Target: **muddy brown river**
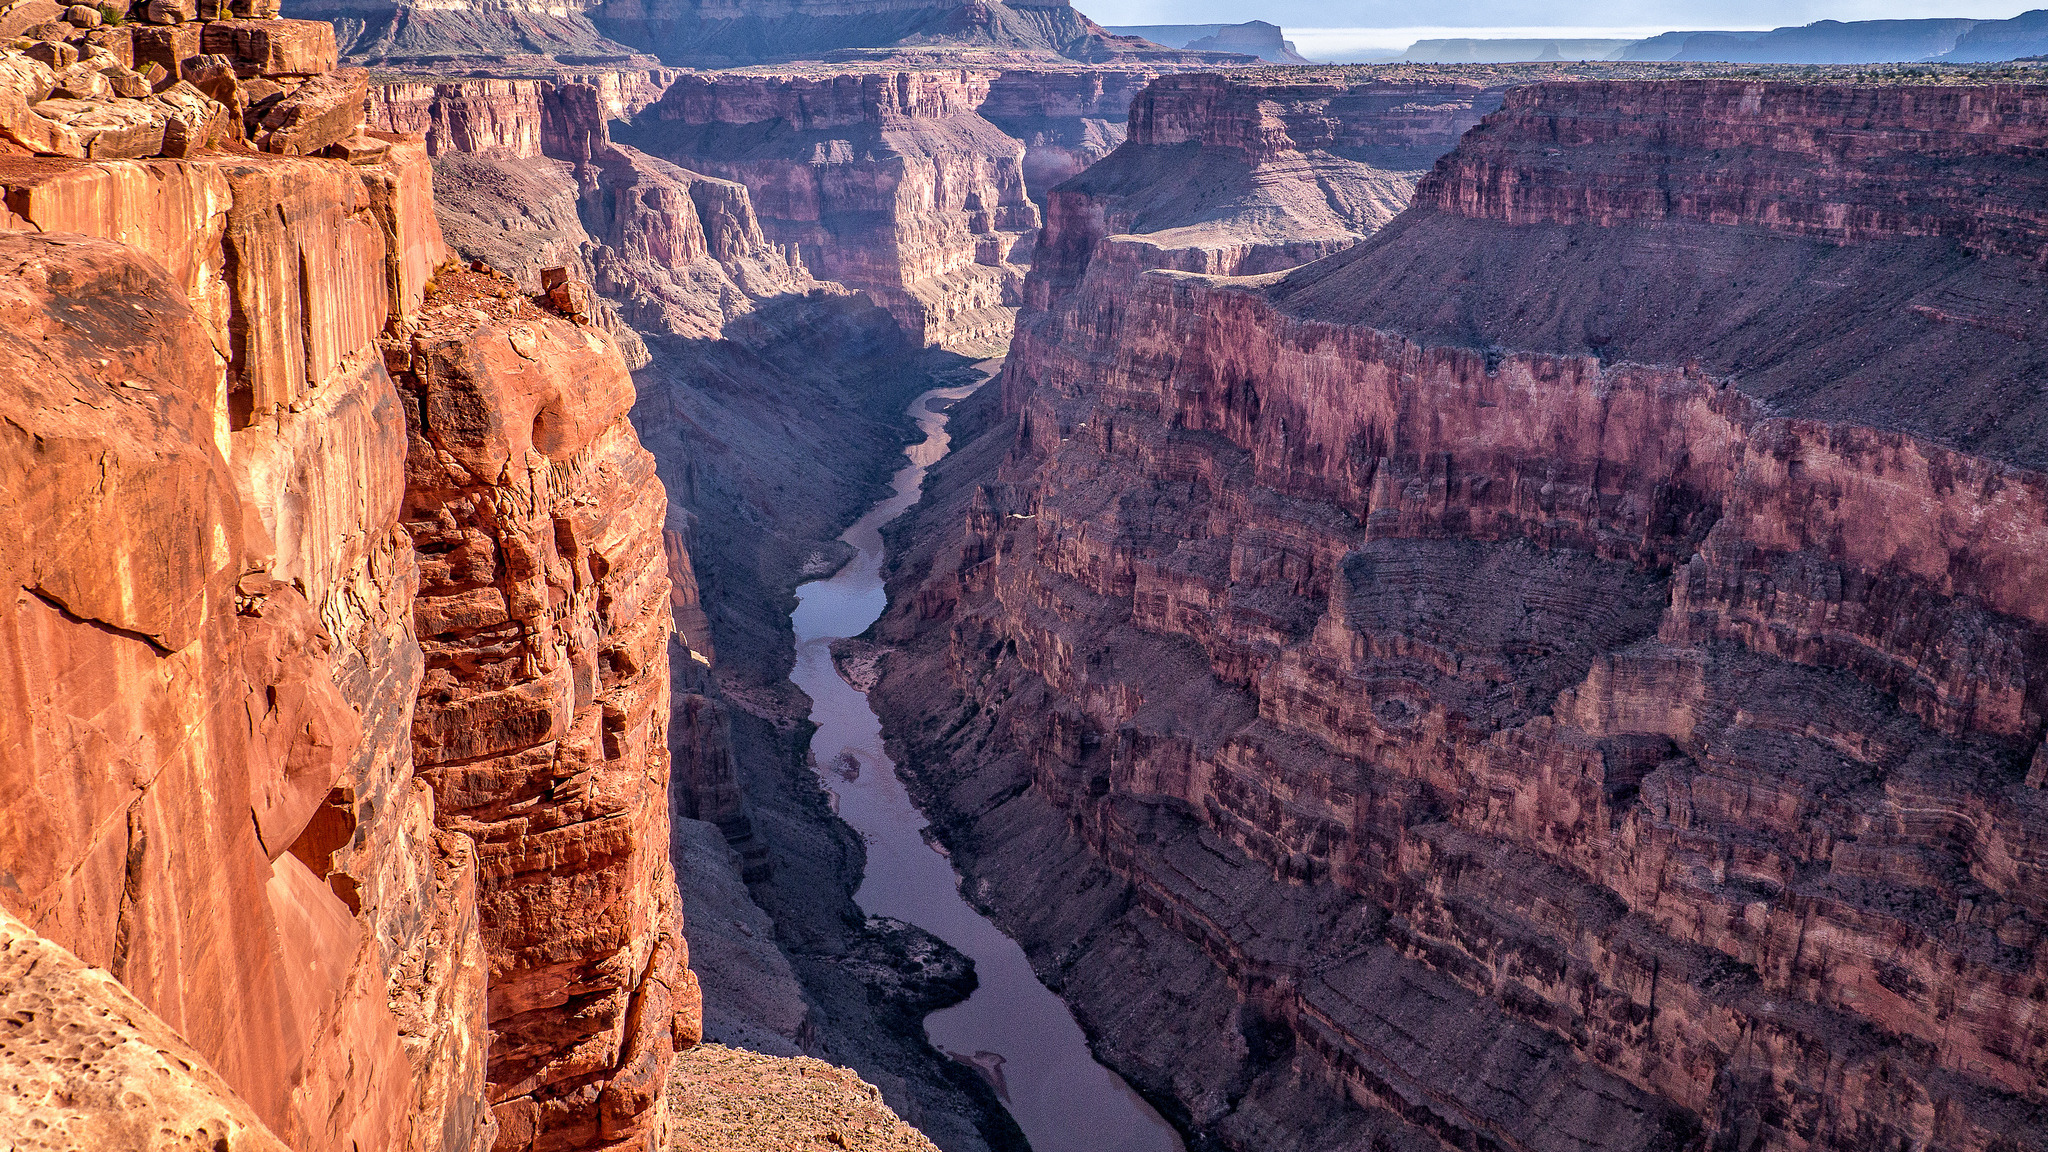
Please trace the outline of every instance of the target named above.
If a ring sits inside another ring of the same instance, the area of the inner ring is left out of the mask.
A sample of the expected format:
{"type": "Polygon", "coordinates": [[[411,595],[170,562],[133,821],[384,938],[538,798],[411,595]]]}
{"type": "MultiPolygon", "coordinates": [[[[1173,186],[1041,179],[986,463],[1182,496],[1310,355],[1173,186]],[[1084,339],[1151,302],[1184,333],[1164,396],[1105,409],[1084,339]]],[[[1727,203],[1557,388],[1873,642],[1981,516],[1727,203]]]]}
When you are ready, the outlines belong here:
{"type": "Polygon", "coordinates": [[[978,1068],[993,1084],[1036,1152],[1180,1152],[1182,1145],[1173,1129],[1115,1073],[1093,1060],[1081,1029],[1064,1003],[1036,979],[1020,947],[964,900],[950,862],[921,835],[928,824],[883,752],[880,725],[865,696],[836,674],[828,647],[834,639],[861,634],[885,609],[880,528],[916,502],[926,470],[950,449],[946,414],[930,410],[931,402],[964,399],[977,385],[927,391],[908,408],[925,438],[905,451],[909,463],[894,476],[893,492],[841,535],[858,554],[832,578],[802,585],[792,618],[798,650],[793,680],[813,699],[814,751],[824,785],[835,795],[839,813],[866,841],[865,878],[855,897],[865,912],[915,923],[974,959],[979,987],[967,1001],[926,1018],[927,1035],[939,1049],[978,1068]]]}

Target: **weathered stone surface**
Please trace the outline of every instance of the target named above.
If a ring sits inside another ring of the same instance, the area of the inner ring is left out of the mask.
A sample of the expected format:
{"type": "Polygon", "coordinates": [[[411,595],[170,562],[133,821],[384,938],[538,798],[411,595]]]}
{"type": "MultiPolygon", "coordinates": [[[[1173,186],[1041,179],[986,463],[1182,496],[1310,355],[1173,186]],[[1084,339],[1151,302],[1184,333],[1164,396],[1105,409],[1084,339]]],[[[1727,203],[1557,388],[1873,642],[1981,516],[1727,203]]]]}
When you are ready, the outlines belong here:
{"type": "MultiPolygon", "coordinates": [[[[0,772],[0,802],[11,815],[0,838],[0,866],[14,879],[5,903],[43,935],[105,968],[208,1061],[270,1131],[295,1149],[443,1148],[446,1152],[489,1146],[493,1125],[484,1097],[485,981],[472,842],[435,827],[432,794],[412,776],[411,715],[422,667],[410,615],[417,578],[409,541],[396,530],[404,488],[402,415],[371,338],[387,316],[385,255],[374,219],[360,255],[373,266],[361,298],[375,317],[289,405],[232,420],[222,367],[252,327],[307,329],[301,301],[302,255],[335,248],[334,218],[281,205],[270,179],[295,181],[351,218],[348,190],[374,177],[416,194],[425,175],[256,156],[188,161],[12,161],[0,174],[11,226],[60,233],[49,239],[8,232],[6,337],[18,361],[8,426],[23,431],[6,504],[22,525],[10,537],[12,691],[0,708],[9,771],[0,772]]],[[[394,252],[433,246],[393,215],[394,252]]],[[[71,1119],[85,1122],[89,1090],[73,1099],[71,1119]]]]}
{"type": "Polygon", "coordinates": [[[0,38],[11,40],[23,34],[30,28],[59,19],[65,10],[65,6],[46,0],[25,0],[11,6],[4,12],[0,12],[0,38]]]}
{"type": "Polygon", "coordinates": [[[205,25],[198,51],[227,55],[251,65],[263,76],[306,75],[317,76],[334,72],[338,61],[332,24],[316,20],[247,19],[214,21],[205,25]]]}
{"type": "MultiPolygon", "coordinates": [[[[1516,1147],[2015,1148],[2042,1139],[2048,952],[2041,949],[2048,802],[2027,782],[2048,717],[2048,606],[2034,572],[2048,517],[2035,380],[2042,330],[2010,322],[2039,297],[2035,139],[2048,102],[2036,87],[1926,88],[1686,81],[1521,88],[1422,180],[1416,204],[1361,245],[1287,273],[1205,275],[1113,256],[1226,213],[1144,198],[1160,183],[1071,181],[1071,247],[1044,246],[987,444],[963,449],[983,471],[934,478],[948,528],[909,535],[881,638],[897,646],[874,697],[970,877],[1098,1025],[1117,1063],[1229,1148],[1494,1142],[1516,1147]],[[1235,1006],[1214,1016],[1223,1044],[1175,1045],[1156,1026],[1202,1002],[1194,987],[1235,1006]]],[[[1244,96],[1167,107],[1168,79],[1134,140],[1251,149],[1283,138],[1244,96]]],[[[1358,112],[1334,116],[1340,134],[1374,125],[1358,112]]]]}
{"type": "Polygon", "coordinates": [[[360,133],[364,124],[368,92],[367,73],[359,69],[346,69],[314,77],[287,94],[262,116],[260,144],[264,151],[287,155],[311,155],[360,133]]]}
{"type": "Polygon", "coordinates": [[[144,18],[154,24],[169,25],[195,20],[198,15],[198,0],[146,0],[144,7],[144,18]]]}
{"type": "Polygon", "coordinates": [[[425,308],[387,348],[409,406],[408,527],[422,558],[422,595],[415,609],[429,666],[414,720],[414,748],[445,822],[477,840],[482,866],[479,900],[490,963],[491,1097],[502,1149],[612,1148],[657,1132],[670,1053],[696,1041],[698,1012],[667,851],[669,579],[659,529],[665,496],[626,416],[634,391],[615,347],[603,335],[544,313],[500,278],[444,269],[425,308]]]}
{"type": "Polygon", "coordinates": [[[770,1152],[818,1142],[855,1152],[936,1152],[936,1146],[889,1109],[878,1090],[848,1070],[808,1057],[780,1057],[706,1044],[678,1059],[672,1091],[677,1127],[668,1152],[770,1152]]]}
{"type": "Polygon", "coordinates": [[[205,330],[174,287],[139,253],[100,241],[12,239],[8,333],[17,342],[64,334],[75,369],[53,380],[47,367],[20,373],[83,396],[107,395],[89,425],[66,430],[61,410],[18,390],[13,427],[35,429],[43,445],[8,502],[52,535],[30,537],[9,578],[19,590],[8,646],[22,686],[6,709],[12,839],[0,846],[16,884],[8,904],[44,934],[106,968],[200,1051],[277,1134],[305,1148],[389,1143],[399,1111],[382,1103],[406,1083],[407,1069],[377,968],[349,907],[288,848],[300,840],[314,809],[350,768],[361,725],[330,671],[337,647],[299,591],[259,575],[243,578],[242,507],[217,441],[218,376],[205,330]],[[71,484],[59,460],[69,455],[98,482],[71,484]],[[245,701],[269,694],[280,710],[249,713],[245,701]],[[49,288],[61,290],[66,322],[50,316],[49,288]],[[50,772],[87,785],[54,789],[50,772]],[[344,1016],[360,1021],[338,1035],[328,1028],[344,1016]],[[137,323],[140,301],[158,320],[137,323]]]}
{"type": "Polygon", "coordinates": [[[90,968],[0,907],[0,1017],[11,1025],[0,1043],[0,1061],[9,1089],[0,1096],[0,1122],[20,1152],[66,1152],[87,1148],[118,1152],[197,1147],[243,1152],[285,1152],[285,1148],[195,1049],[103,970],[90,968]]]}
{"type": "Polygon", "coordinates": [[[183,61],[201,55],[205,24],[180,24],[166,27],[138,26],[132,30],[131,43],[133,58],[131,66],[138,68],[150,63],[158,64],[173,78],[181,78],[183,61]]]}

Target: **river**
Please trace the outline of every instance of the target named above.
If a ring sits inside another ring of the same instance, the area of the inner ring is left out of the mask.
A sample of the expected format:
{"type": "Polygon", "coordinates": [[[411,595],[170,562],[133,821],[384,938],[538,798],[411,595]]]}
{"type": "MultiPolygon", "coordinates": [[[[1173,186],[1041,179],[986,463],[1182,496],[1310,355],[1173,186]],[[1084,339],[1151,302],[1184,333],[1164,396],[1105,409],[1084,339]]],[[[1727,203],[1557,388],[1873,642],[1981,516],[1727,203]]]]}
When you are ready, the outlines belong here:
{"type": "Polygon", "coordinates": [[[974,959],[979,987],[967,1001],[926,1017],[926,1031],[935,1047],[982,1069],[1037,1152],[1181,1152],[1175,1131],[1117,1075],[1094,1060],[1068,1006],[1036,979],[1020,947],[965,901],[951,865],[921,834],[928,824],[883,752],[880,724],[865,696],[836,674],[829,649],[830,641],[863,633],[885,608],[880,528],[916,502],[926,470],[950,449],[946,414],[929,410],[929,402],[964,399],[978,384],[927,391],[908,407],[925,438],[904,451],[909,462],[893,478],[893,491],[841,535],[857,555],[832,578],[801,585],[792,619],[798,649],[793,681],[814,700],[811,718],[819,725],[811,745],[821,767],[857,760],[858,772],[820,771],[821,779],[836,798],[838,813],[864,838],[867,869],[855,899],[867,914],[893,917],[922,927],[974,959]]]}

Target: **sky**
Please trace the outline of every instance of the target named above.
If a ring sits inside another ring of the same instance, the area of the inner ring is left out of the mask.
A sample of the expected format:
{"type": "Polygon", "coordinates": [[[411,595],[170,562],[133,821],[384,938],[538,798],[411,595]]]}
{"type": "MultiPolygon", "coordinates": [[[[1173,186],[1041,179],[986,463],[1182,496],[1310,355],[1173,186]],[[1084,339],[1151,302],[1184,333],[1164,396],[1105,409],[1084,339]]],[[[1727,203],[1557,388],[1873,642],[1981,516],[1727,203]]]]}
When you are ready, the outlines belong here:
{"type": "Polygon", "coordinates": [[[1977,18],[2006,19],[2030,9],[2048,7],[2048,0],[1073,0],[1074,6],[1104,25],[1231,23],[1259,19],[1279,24],[1291,35],[1298,29],[1312,41],[1319,38],[1306,30],[1413,30],[1426,23],[1432,36],[1444,28],[1452,36],[1519,36],[1546,29],[1545,35],[1612,36],[1627,39],[1676,29],[1754,29],[1803,24],[1823,19],[1977,18]]]}

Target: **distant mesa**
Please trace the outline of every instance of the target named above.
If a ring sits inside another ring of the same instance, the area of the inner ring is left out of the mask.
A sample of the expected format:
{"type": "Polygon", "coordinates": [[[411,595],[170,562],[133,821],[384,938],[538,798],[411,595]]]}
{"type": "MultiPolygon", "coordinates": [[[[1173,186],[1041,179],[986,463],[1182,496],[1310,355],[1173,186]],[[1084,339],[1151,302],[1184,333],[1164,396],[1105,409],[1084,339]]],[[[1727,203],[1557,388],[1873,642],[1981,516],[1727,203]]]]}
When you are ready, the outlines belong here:
{"type": "Polygon", "coordinates": [[[2048,52],[2048,10],[2034,10],[2007,20],[1944,19],[1841,21],[1826,20],[1802,26],[1760,31],[1675,31],[1629,45],[1616,59],[1646,61],[1710,61],[1740,63],[1793,63],[1802,64],[1912,62],[1970,63],[2004,61],[2048,52]]]}
{"type": "MultiPolygon", "coordinates": [[[[1644,39],[1458,38],[1418,40],[1401,52],[1368,50],[1341,55],[1336,62],[1369,64],[1420,63],[1468,64],[1543,61],[1715,62],[1736,63],[1825,64],[1932,62],[1961,64],[2009,61],[2048,55],[2048,10],[2034,10],[2006,20],[1934,19],[1843,21],[1828,20],[1767,30],[1679,30],[1644,39]]],[[[1143,33],[1163,44],[1175,43],[1160,29],[1114,29],[1143,33]]]]}
{"type": "Polygon", "coordinates": [[[1621,59],[1620,52],[1639,42],[1622,39],[1587,38],[1565,39],[1499,39],[1454,38],[1416,41],[1404,54],[1375,62],[1398,63],[1498,63],[1540,61],[1589,61],[1621,59]]]}
{"type": "Polygon", "coordinates": [[[1166,47],[1198,51],[1219,51],[1250,54],[1265,62],[1280,64],[1305,64],[1316,63],[1298,53],[1293,42],[1285,39],[1279,26],[1263,21],[1254,20],[1239,24],[1206,24],[1127,26],[1112,26],[1105,29],[1112,34],[1138,37],[1166,47]]]}
{"type": "Polygon", "coordinates": [[[1190,50],[1112,34],[1062,0],[777,0],[741,3],[728,0],[349,0],[288,0],[293,16],[332,21],[345,57],[360,63],[406,66],[470,63],[476,67],[556,63],[725,67],[804,60],[857,60],[876,53],[1002,53],[1094,63],[1133,62],[1222,65],[1255,63],[1259,57],[1230,43],[1190,50]]]}

